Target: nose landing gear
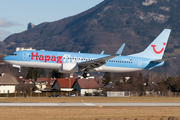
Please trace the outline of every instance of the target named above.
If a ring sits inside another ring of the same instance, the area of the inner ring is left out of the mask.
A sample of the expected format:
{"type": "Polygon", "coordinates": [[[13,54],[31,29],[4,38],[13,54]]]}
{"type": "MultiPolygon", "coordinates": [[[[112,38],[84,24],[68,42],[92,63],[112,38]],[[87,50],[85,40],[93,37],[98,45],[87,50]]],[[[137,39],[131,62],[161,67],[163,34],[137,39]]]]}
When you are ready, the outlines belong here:
{"type": "Polygon", "coordinates": [[[17,65],[13,65],[13,67],[15,67],[19,69],[19,72],[21,72],[21,66],[17,65]]]}

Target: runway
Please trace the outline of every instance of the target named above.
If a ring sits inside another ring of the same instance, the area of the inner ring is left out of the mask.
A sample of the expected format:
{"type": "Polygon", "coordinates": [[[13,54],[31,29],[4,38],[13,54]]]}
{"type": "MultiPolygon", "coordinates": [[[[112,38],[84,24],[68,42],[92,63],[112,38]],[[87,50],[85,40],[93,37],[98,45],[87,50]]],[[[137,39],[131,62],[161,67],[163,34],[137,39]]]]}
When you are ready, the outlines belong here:
{"type": "Polygon", "coordinates": [[[94,107],[100,106],[107,107],[174,107],[172,106],[180,107],[180,103],[0,103],[0,107],[26,107],[30,106],[39,107],[54,107],[52,106],[67,107],[94,107]]]}

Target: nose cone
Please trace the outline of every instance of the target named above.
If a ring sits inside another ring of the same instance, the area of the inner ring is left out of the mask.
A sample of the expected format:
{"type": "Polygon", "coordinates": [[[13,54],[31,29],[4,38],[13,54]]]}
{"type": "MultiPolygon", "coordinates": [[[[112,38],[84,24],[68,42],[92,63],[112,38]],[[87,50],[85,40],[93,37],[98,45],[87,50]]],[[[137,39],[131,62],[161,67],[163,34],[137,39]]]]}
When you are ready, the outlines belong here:
{"type": "Polygon", "coordinates": [[[2,59],[5,61],[9,60],[9,56],[6,56],[2,59]]]}

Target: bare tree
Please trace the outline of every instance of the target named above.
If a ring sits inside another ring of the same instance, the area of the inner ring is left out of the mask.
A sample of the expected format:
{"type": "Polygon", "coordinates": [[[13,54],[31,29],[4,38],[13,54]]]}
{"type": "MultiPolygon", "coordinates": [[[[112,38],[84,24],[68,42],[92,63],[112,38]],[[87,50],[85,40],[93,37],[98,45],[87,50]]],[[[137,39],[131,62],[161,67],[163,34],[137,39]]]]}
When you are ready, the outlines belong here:
{"type": "Polygon", "coordinates": [[[177,88],[175,88],[179,95],[180,89],[180,74],[176,79],[176,83],[175,87],[177,88]]]}

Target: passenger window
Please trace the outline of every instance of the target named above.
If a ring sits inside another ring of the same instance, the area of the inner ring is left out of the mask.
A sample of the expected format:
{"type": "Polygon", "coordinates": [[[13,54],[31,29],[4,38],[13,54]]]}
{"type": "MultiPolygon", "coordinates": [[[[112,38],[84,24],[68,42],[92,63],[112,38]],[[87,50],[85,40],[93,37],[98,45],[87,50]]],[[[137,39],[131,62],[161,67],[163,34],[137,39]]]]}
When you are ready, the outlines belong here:
{"type": "Polygon", "coordinates": [[[18,55],[13,53],[9,55],[15,56],[18,55]]]}

